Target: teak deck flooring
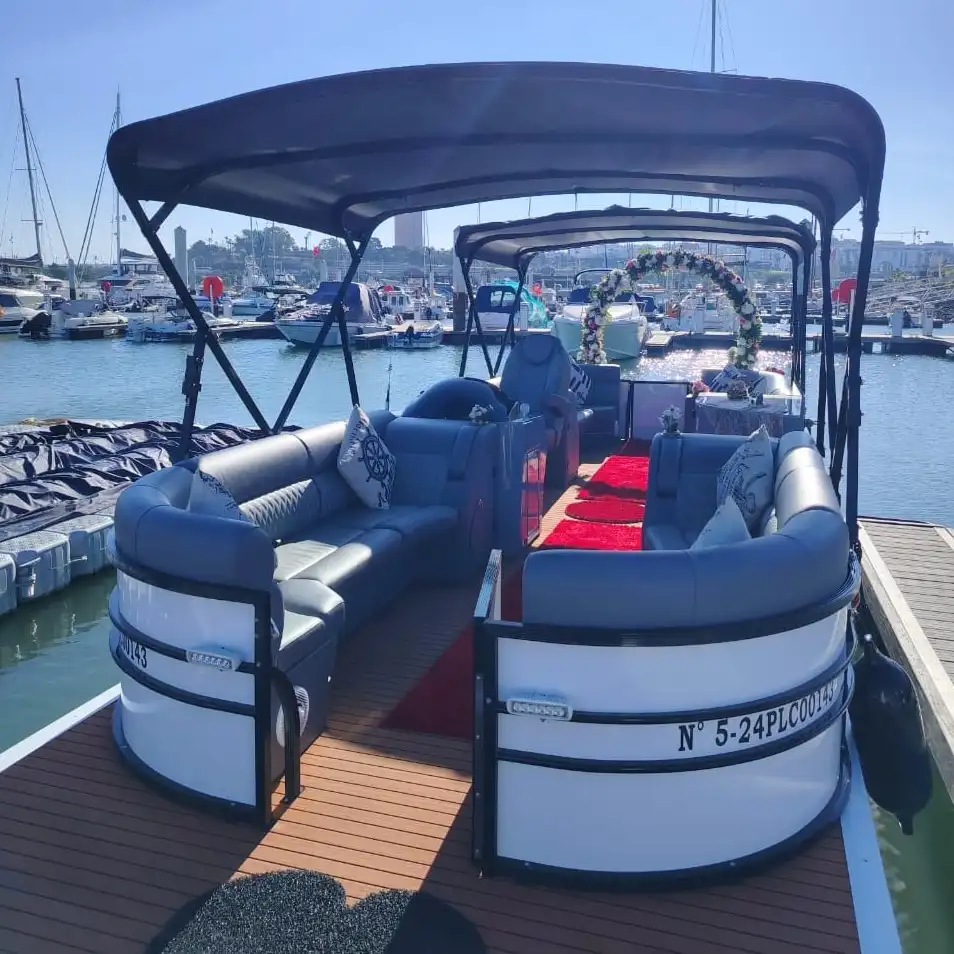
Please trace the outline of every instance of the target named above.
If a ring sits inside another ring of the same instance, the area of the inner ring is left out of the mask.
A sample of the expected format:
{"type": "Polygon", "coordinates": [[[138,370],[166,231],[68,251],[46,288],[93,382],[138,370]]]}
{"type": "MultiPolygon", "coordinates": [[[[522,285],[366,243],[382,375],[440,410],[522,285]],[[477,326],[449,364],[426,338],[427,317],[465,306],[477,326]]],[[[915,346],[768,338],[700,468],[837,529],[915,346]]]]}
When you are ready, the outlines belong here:
{"type": "MultiPolygon", "coordinates": [[[[180,905],[235,875],[287,868],[316,869],[340,879],[352,900],[382,888],[424,889],[456,906],[479,927],[490,952],[505,954],[860,954],[841,830],[837,826],[797,858],[743,882],[709,889],[653,894],[580,893],[524,886],[505,879],[478,879],[469,857],[471,749],[464,741],[376,727],[469,622],[478,586],[473,586],[415,591],[346,642],[340,651],[328,731],[302,756],[303,795],[267,833],[174,804],[140,783],[121,763],[112,744],[109,709],[95,714],[0,774],[0,951],[10,954],[138,954],[180,905]]],[[[576,491],[570,490],[547,514],[545,529],[554,524],[576,491]]]]}

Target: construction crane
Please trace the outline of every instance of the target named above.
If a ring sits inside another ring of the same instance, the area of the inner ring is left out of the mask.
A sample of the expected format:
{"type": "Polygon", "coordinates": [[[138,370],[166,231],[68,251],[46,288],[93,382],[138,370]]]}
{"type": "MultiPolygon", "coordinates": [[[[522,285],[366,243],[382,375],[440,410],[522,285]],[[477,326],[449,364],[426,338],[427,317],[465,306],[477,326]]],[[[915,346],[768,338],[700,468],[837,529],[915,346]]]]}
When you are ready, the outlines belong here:
{"type": "Polygon", "coordinates": [[[879,233],[883,235],[894,235],[906,237],[910,235],[913,239],[912,244],[917,244],[921,236],[925,236],[929,234],[929,230],[922,230],[915,227],[907,231],[884,233],[879,233]]]}

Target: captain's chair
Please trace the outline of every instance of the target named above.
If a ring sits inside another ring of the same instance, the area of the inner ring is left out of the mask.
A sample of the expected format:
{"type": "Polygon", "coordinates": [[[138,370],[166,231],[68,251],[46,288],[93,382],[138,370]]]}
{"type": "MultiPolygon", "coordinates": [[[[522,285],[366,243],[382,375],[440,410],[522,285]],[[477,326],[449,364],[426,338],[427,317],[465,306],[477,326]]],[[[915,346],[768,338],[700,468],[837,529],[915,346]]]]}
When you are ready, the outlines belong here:
{"type": "Polygon", "coordinates": [[[500,381],[501,390],[514,402],[528,404],[531,413],[542,414],[546,420],[548,446],[547,483],[564,487],[577,476],[579,465],[579,427],[577,403],[569,390],[571,375],[571,360],[562,343],[555,336],[541,332],[525,335],[517,340],[505,363],[500,381]]]}

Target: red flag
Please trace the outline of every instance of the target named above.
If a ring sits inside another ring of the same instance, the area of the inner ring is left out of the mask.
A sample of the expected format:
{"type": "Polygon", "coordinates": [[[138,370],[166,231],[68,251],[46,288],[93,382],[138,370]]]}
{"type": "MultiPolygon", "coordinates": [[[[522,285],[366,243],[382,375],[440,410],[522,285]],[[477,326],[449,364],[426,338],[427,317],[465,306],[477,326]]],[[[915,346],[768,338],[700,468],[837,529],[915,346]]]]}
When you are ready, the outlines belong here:
{"type": "Polygon", "coordinates": [[[313,247],[313,256],[318,257],[320,254],[320,247],[316,245],[316,246],[313,247]]]}

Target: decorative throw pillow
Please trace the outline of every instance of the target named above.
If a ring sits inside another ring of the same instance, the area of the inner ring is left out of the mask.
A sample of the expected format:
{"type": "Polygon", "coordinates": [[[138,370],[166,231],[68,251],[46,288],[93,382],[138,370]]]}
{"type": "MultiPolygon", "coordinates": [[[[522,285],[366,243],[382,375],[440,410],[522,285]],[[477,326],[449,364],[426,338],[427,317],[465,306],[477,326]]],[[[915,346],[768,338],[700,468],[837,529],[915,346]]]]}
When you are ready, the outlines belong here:
{"type": "Polygon", "coordinates": [[[743,542],[751,539],[749,531],[744,518],[734,499],[730,496],[714,513],[689,549],[694,550],[743,542]]]}
{"type": "Polygon", "coordinates": [[[242,511],[229,490],[218,478],[202,470],[201,461],[194,474],[191,484],[188,511],[246,522],[253,522],[242,511]]]}
{"type": "Polygon", "coordinates": [[[773,501],[774,489],[774,453],[771,439],[763,425],[741,444],[721,469],[717,479],[717,505],[721,506],[731,496],[736,502],[750,532],[754,531],[765,511],[773,501]]]}
{"type": "Polygon", "coordinates": [[[582,367],[576,361],[571,358],[571,376],[569,386],[569,390],[574,396],[579,407],[583,406],[591,388],[591,380],[582,367]]]}
{"type": "Polygon", "coordinates": [[[395,459],[376,432],[367,414],[356,404],[350,416],[338,456],[337,467],[342,477],[364,504],[373,509],[389,509],[396,469],[395,459]]]}

